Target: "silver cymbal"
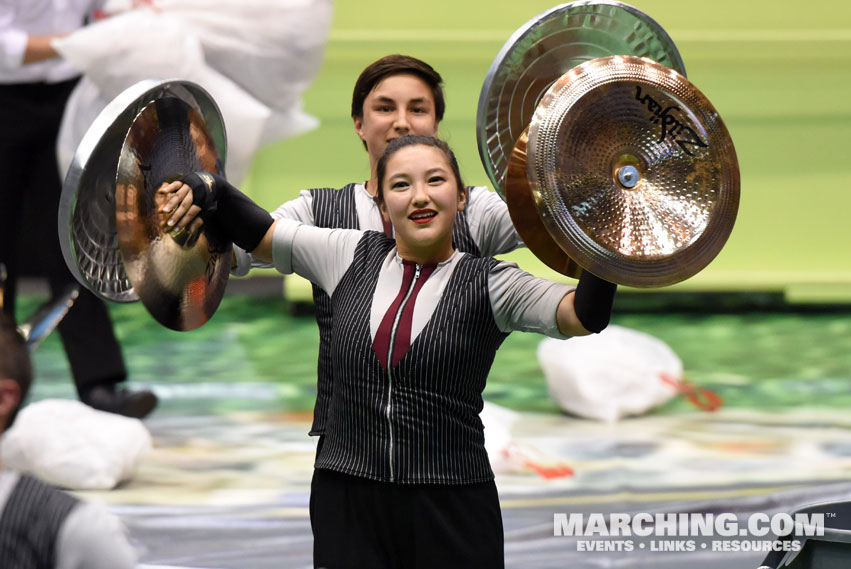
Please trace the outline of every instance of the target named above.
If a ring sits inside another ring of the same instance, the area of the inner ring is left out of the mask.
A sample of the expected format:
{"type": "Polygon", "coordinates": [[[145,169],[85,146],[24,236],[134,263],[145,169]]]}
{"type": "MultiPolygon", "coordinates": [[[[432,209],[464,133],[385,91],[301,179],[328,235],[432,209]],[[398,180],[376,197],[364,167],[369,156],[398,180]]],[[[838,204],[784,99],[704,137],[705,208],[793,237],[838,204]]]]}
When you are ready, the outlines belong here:
{"type": "Polygon", "coordinates": [[[611,282],[638,287],[658,287],[680,282],[702,270],[718,254],[732,231],[739,203],[740,173],[732,139],[721,117],[703,93],[676,71],[645,58],[613,56],[591,60],[568,71],[545,93],[529,126],[526,170],[530,189],[541,220],[557,244],[580,266],[611,282]]]}
{"type": "Polygon", "coordinates": [[[133,85],[118,96],[100,113],[82,139],[66,175],[59,204],[58,226],[61,249],[67,265],[79,282],[98,296],[106,300],[120,302],[135,302],[139,298],[127,274],[120,251],[115,218],[115,199],[117,167],[124,140],[135,118],[150,102],[163,97],[176,97],[186,102],[202,116],[221,155],[221,163],[225,163],[226,136],[224,124],[218,107],[206,91],[194,83],[177,80],[147,80],[133,85]]]}
{"type": "Polygon", "coordinates": [[[505,198],[505,175],[515,143],[529,124],[540,99],[550,86],[567,71],[580,64],[593,59],[613,55],[646,56],[685,75],[685,67],[674,43],[662,27],[650,17],[636,8],[622,2],[602,0],[591,1],[585,0],[557,6],[531,19],[514,33],[502,47],[489,69],[479,97],[476,128],[480,157],[495,190],[505,198]]]}
{"type": "Polygon", "coordinates": [[[172,329],[182,331],[198,328],[214,314],[224,294],[232,258],[232,245],[217,238],[204,227],[198,234],[184,233],[173,235],[160,225],[167,215],[158,211],[169,197],[157,191],[161,186],[191,172],[202,171],[221,173],[223,169],[216,144],[201,114],[181,97],[163,96],[152,101],[136,116],[124,140],[118,165],[115,213],[120,249],[126,271],[135,292],[157,321],[172,329]]]}

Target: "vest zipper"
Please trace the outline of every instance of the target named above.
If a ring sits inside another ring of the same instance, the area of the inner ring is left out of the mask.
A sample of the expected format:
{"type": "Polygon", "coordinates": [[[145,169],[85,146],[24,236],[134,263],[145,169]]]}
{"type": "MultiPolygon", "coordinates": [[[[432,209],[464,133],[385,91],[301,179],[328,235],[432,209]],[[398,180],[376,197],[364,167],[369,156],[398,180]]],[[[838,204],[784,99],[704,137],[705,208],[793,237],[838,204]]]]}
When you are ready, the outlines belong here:
{"type": "Polygon", "coordinates": [[[392,386],[393,382],[392,367],[395,338],[401,315],[415,287],[421,272],[421,265],[416,264],[415,273],[406,295],[401,303],[395,316],[393,325],[391,331],[388,353],[387,363],[388,385],[388,399],[386,411],[386,417],[388,422],[390,439],[389,454],[390,481],[395,483],[395,475],[393,463],[394,440],[393,437],[393,424],[391,416],[392,400],[392,386]]]}

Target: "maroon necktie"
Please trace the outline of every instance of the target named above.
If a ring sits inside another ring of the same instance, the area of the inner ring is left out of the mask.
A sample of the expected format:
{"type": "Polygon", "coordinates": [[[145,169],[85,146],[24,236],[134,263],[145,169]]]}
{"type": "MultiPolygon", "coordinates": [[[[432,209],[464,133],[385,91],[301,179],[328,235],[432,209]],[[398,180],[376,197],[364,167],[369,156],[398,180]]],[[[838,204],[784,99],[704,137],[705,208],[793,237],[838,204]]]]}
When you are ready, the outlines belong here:
{"type": "Polygon", "coordinates": [[[437,266],[436,264],[424,265],[420,268],[419,276],[414,283],[417,271],[417,265],[410,261],[403,260],[403,277],[399,293],[384,315],[373,342],[373,348],[383,369],[388,369],[387,363],[391,339],[393,337],[393,358],[391,367],[395,367],[410,349],[411,328],[416,297],[427,279],[437,266]],[[397,320],[397,314],[399,317],[394,338],[393,327],[397,320]],[[402,311],[399,315],[400,306],[402,311]]]}

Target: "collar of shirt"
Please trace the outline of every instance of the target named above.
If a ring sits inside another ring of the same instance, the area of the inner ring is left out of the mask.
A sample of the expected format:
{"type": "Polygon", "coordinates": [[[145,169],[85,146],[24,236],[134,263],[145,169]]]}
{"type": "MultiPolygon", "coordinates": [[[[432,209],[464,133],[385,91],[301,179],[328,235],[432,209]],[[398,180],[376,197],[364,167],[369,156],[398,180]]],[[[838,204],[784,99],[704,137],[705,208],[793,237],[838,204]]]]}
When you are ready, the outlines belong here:
{"type": "Polygon", "coordinates": [[[373,196],[368,192],[363,184],[356,184],[355,199],[355,206],[358,218],[359,226],[361,230],[370,230],[384,233],[384,227],[382,218],[379,207],[373,196]]]}
{"type": "MultiPolygon", "coordinates": [[[[464,253],[455,251],[449,259],[438,264],[423,285],[416,298],[411,325],[410,343],[413,343],[430,319],[459,260],[463,257],[464,253]]],[[[394,247],[383,262],[373,298],[370,314],[370,334],[373,341],[384,316],[396,297],[402,284],[404,272],[403,260],[394,247]]]]}

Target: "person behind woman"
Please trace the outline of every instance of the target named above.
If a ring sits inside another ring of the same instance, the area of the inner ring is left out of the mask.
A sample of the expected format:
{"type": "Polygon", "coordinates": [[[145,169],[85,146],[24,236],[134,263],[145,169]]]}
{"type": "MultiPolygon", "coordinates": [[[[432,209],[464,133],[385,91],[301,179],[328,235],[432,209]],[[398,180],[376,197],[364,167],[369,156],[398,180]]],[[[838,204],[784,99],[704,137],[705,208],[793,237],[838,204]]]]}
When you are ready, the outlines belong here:
{"type": "Polygon", "coordinates": [[[378,198],[382,214],[394,227],[394,239],[378,232],[319,228],[284,219],[272,220],[268,214],[221,178],[207,173],[191,174],[159,191],[177,194],[162,207],[165,218],[182,219],[183,209],[178,206],[186,182],[208,222],[255,256],[270,261],[283,273],[297,272],[327,291],[333,306],[333,391],[324,443],[316,458],[310,509],[314,540],[314,565],[329,569],[367,567],[496,569],[504,566],[502,520],[479,414],[483,405],[482,392],[497,349],[512,330],[532,331],[561,338],[603,330],[609,319],[616,286],[584,272],[576,289],[534,277],[513,264],[462,253],[452,247],[452,233],[457,213],[466,207],[466,196],[455,156],[444,142],[431,137],[407,136],[391,141],[377,166],[378,198]]]}

